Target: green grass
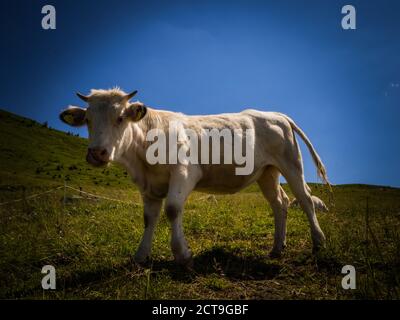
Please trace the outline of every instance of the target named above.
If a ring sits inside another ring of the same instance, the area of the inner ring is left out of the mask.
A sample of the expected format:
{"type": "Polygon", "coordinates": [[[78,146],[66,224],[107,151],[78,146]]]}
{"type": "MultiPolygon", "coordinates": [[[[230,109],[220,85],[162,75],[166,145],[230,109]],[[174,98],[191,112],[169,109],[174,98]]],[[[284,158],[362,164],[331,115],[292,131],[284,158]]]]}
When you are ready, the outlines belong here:
{"type": "MultiPolygon", "coordinates": [[[[400,295],[400,189],[359,185],[334,186],[334,199],[328,214],[318,214],[321,226],[327,237],[327,248],[316,255],[312,254],[308,223],[304,213],[298,209],[290,209],[288,215],[288,245],[282,258],[272,259],[267,256],[273,242],[273,219],[271,209],[255,185],[235,195],[215,196],[216,201],[200,193],[192,193],[185,207],[184,229],[194,256],[194,272],[188,272],[175,265],[169,246],[170,229],[166,218],[162,214],[154,238],[152,259],[146,267],[138,267],[131,260],[143,232],[142,204],[138,193],[121,168],[110,166],[106,172],[88,167],[84,161],[86,140],[43,127],[37,123],[0,111],[1,156],[0,173],[0,202],[25,196],[63,184],[67,176],[69,185],[100,194],[130,202],[126,204],[103,200],[72,198],[72,190],[67,190],[67,204],[63,203],[64,189],[37,198],[0,207],[0,298],[17,299],[228,299],[398,299],[400,295]],[[47,264],[55,266],[57,274],[57,290],[47,292],[41,288],[41,268],[47,264]],[[341,268],[347,264],[355,265],[357,275],[357,290],[345,290],[341,288],[341,268]],[[45,171],[36,171],[41,166],[45,171]],[[69,170],[73,164],[77,169],[69,170]]],[[[311,185],[314,193],[330,204],[326,188],[320,185],[311,185]]]]}
{"type": "Polygon", "coordinates": [[[0,189],[2,198],[7,198],[9,191],[12,195],[17,191],[21,191],[32,187],[36,188],[41,185],[46,186],[63,184],[65,179],[68,183],[78,186],[111,187],[123,188],[131,185],[130,180],[125,170],[116,166],[112,166],[105,169],[97,169],[88,165],[85,160],[87,145],[87,140],[67,134],[44,126],[32,120],[25,118],[0,110],[0,152],[1,156],[0,169],[0,189]]]}

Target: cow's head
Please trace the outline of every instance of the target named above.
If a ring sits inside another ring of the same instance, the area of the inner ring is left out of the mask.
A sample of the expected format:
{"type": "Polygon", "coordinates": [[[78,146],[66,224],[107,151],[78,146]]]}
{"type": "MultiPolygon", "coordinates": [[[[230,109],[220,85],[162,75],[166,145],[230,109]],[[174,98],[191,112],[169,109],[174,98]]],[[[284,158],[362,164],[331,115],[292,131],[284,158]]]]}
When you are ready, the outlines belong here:
{"type": "Polygon", "coordinates": [[[89,145],[86,159],[91,164],[95,166],[102,166],[115,159],[125,135],[126,129],[131,122],[136,122],[140,120],[146,115],[147,109],[142,102],[128,102],[138,91],[128,94],[118,89],[112,89],[110,90],[92,90],[90,96],[85,96],[77,92],[78,97],[87,103],[87,107],[83,108],[72,106],[61,112],[60,119],[67,124],[75,127],[80,126],[87,125],[89,136],[89,145]]]}

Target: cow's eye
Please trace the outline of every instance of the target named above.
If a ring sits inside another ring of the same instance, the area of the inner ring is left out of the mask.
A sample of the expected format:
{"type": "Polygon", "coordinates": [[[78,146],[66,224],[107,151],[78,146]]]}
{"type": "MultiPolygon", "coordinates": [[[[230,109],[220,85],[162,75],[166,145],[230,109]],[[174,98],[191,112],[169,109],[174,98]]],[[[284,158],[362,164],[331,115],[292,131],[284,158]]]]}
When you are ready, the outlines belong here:
{"type": "Polygon", "coordinates": [[[117,124],[120,125],[123,121],[123,117],[121,116],[117,118],[117,124]]]}

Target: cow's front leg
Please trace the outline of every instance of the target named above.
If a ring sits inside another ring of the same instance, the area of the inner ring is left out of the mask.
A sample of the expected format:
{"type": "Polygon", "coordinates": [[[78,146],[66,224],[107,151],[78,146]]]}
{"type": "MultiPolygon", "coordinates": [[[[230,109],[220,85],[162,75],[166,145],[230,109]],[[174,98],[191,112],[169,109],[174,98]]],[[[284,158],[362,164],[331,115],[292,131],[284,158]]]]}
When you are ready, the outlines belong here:
{"type": "Polygon", "coordinates": [[[184,235],[182,223],[183,213],[183,207],[184,203],[172,202],[174,203],[166,203],[165,210],[167,216],[171,224],[172,231],[171,242],[171,248],[176,262],[181,265],[190,267],[192,264],[192,255],[184,235]]]}
{"type": "Polygon", "coordinates": [[[165,205],[165,212],[171,224],[172,229],[171,244],[171,248],[177,263],[187,267],[191,267],[193,263],[192,258],[192,254],[188,247],[188,245],[184,235],[182,223],[183,217],[183,212],[184,204],[188,196],[195,186],[198,180],[198,174],[196,174],[196,170],[184,169],[182,168],[171,176],[168,194],[165,205]]]}
{"type": "Polygon", "coordinates": [[[155,199],[143,196],[144,208],[144,227],[145,227],[143,236],[140,244],[135,255],[135,262],[142,263],[146,261],[150,255],[153,236],[155,228],[160,212],[162,204],[162,199],[155,199]]]}

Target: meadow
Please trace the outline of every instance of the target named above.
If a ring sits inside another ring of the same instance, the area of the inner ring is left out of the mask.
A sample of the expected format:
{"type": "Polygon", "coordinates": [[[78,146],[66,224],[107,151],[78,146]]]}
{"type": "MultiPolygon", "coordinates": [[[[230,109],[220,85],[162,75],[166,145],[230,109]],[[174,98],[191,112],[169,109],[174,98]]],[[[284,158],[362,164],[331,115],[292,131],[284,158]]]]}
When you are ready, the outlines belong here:
{"type": "MultiPolygon", "coordinates": [[[[123,169],[116,166],[100,169],[91,168],[84,160],[87,140],[0,110],[0,204],[17,198],[23,201],[0,205],[0,298],[5,299],[400,299],[400,190],[388,187],[361,185],[345,185],[333,186],[333,201],[324,185],[310,184],[314,194],[323,199],[330,209],[329,213],[319,213],[318,218],[327,238],[326,248],[316,254],[312,253],[310,233],[305,214],[299,208],[289,208],[288,218],[287,247],[281,258],[274,259],[267,256],[273,241],[273,218],[271,209],[255,184],[236,195],[212,195],[193,193],[185,206],[184,229],[194,257],[194,269],[189,272],[174,264],[169,245],[170,229],[166,216],[162,214],[154,237],[152,258],[146,266],[136,266],[132,258],[143,231],[142,203],[138,192],[123,169]],[[43,290],[41,286],[41,268],[45,265],[54,265],[57,273],[57,290],[43,290]],[[352,265],[356,268],[357,289],[345,291],[341,285],[343,265],[352,265]],[[64,187],[65,182],[68,186],[124,202],[91,197],[64,187]],[[58,189],[35,198],[29,198],[31,195],[53,189],[58,189]]],[[[291,198],[290,189],[283,185],[291,198]]]]}

